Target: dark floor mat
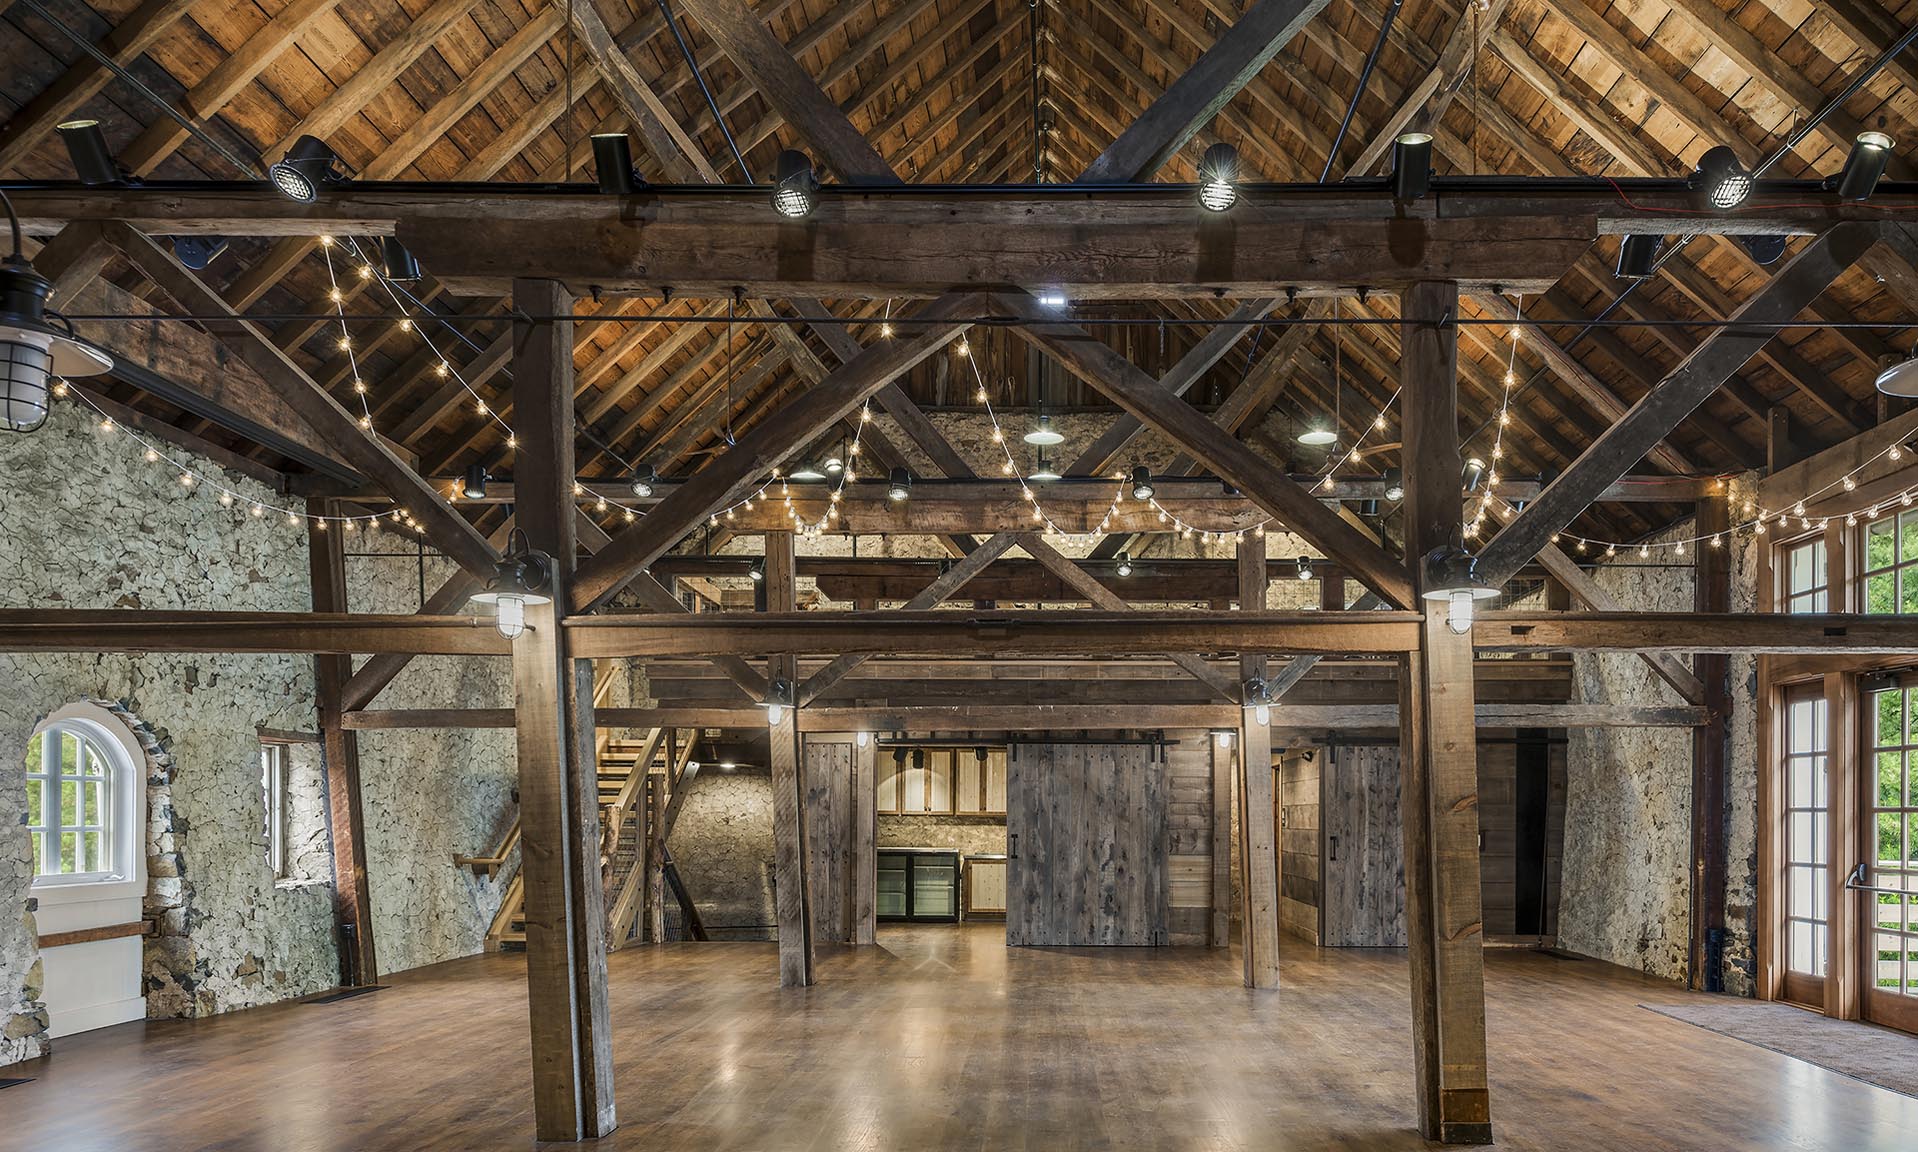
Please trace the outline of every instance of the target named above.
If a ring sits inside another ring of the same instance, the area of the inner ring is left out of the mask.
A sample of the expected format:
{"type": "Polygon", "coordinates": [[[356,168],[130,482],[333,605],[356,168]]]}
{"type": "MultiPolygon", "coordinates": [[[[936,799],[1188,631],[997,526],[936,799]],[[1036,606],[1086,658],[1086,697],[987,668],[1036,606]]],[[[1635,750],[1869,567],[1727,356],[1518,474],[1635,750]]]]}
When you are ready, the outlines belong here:
{"type": "Polygon", "coordinates": [[[1650,1011],[1749,1043],[1918,1100],[1918,1037],[1862,1022],[1836,1020],[1786,1004],[1713,995],[1683,1004],[1642,1004],[1650,1011]]]}

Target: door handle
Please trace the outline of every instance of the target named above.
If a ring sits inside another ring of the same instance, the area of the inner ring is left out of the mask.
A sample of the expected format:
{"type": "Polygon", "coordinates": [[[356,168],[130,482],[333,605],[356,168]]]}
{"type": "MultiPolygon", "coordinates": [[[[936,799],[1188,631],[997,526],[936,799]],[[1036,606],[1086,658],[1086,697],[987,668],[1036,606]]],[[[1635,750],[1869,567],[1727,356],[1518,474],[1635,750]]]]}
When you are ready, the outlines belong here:
{"type": "Polygon", "coordinates": [[[1329,853],[1328,860],[1334,863],[1337,859],[1337,855],[1338,835],[1332,835],[1328,837],[1329,843],[1329,853]]]}
{"type": "Polygon", "coordinates": [[[1009,859],[1015,859],[1019,858],[1018,851],[1018,833],[1013,833],[1009,835],[1009,848],[1008,853],[1009,859]]]}

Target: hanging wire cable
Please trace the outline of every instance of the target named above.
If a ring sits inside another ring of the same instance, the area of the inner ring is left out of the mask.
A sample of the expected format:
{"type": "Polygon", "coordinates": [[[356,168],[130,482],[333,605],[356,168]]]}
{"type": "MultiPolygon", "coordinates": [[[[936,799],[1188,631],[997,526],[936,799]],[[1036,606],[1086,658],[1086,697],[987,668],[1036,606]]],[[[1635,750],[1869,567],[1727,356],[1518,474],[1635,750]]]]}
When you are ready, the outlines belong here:
{"type": "Polygon", "coordinates": [[[737,164],[744,182],[755,183],[750,170],[724,116],[705,79],[687,40],[683,34],[667,0],[658,0],[658,6],[698,87],[704,98],[737,164]]]}
{"type": "Polygon", "coordinates": [[[1381,21],[1379,33],[1367,56],[1356,82],[1355,88],[1336,134],[1329,148],[1326,162],[1318,183],[1327,183],[1336,162],[1341,145],[1348,132],[1352,120],[1404,0],[1392,0],[1381,21]]]}

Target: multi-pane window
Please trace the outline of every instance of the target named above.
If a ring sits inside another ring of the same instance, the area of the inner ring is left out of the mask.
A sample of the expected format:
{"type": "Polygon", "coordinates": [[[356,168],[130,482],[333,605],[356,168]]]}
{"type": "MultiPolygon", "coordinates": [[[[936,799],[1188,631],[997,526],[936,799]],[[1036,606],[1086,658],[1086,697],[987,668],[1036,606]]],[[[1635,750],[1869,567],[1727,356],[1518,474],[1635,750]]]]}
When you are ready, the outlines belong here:
{"type": "Polygon", "coordinates": [[[1873,985],[1879,992],[1918,997],[1918,762],[1918,718],[1913,688],[1894,688],[1876,693],[1873,702],[1873,786],[1869,801],[1875,848],[1870,854],[1869,887],[1895,890],[1875,894],[1873,985]]]}
{"type": "Polygon", "coordinates": [[[77,726],[50,725],[30,741],[27,752],[27,820],[36,876],[107,877],[115,872],[112,830],[114,790],[114,763],[98,740],[77,726]]]}
{"type": "Polygon", "coordinates": [[[279,743],[262,743],[260,747],[261,787],[264,815],[264,839],[268,868],[275,879],[285,879],[289,873],[287,847],[287,806],[289,761],[287,745],[279,743]]]}
{"type": "Polygon", "coordinates": [[[1784,584],[1785,611],[1789,613],[1821,613],[1829,610],[1825,541],[1822,535],[1783,547],[1781,555],[1784,584]]]}
{"type": "Polygon", "coordinates": [[[1880,614],[1918,613],[1918,507],[1884,516],[1865,525],[1862,570],[1865,612],[1880,614]]]}
{"type": "Polygon", "coordinates": [[[1829,802],[1826,700],[1814,692],[1795,692],[1787,697],[1784,712],[1786,806],[1785,811],[1787,923],[1787,961],[1790,971],[1821,978],[1826,974],[1829,885],[1829,802]]]}
{"type": "Polygon", "coordinates": [[[892,814],[1004,814],[1006,793],[1004,748],[902,748],[879,749],[877,769],[877,812],[892,814]]]}

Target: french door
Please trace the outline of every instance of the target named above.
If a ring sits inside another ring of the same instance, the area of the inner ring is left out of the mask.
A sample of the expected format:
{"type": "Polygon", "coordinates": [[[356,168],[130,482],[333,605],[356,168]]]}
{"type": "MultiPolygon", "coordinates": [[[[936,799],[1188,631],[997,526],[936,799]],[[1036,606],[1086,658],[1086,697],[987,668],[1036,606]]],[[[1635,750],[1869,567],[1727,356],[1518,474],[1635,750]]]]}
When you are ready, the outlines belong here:
{"type": "Polygon", "coordinates": [[[1823,1009],[1829,956],[1830,840],[1829,715],[1821,684],[1815,683],[1788,688],[1782,699],[1783,741],[1783,871],[1774,878],[1783,884],[1783,926],[1784,998],[1823,1009]]]}
{"type": "Polygon", "coordinates": [[[1862,857],[1859,874],[1852,879],[1860,891],[1846,893],[1864,901],[1862,1007],[1864,1018],[1908,1031],[1918,1031],[1918,685],[1912,676],[1903,676],[1886,686],[1883,681],[1871,684],[1864,698],[1870,717],[1862,727],[1867,746],[1861,783],[1862,857]]]}

